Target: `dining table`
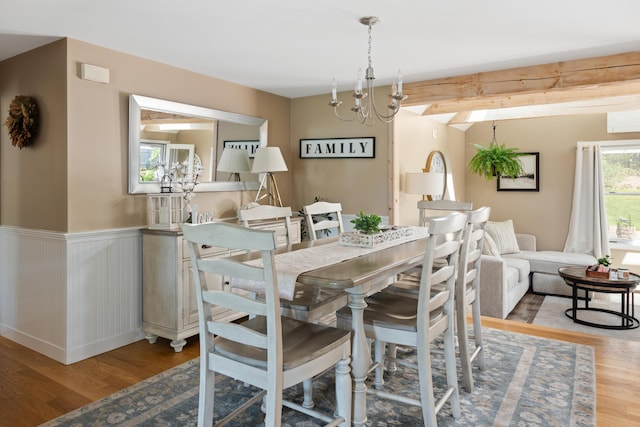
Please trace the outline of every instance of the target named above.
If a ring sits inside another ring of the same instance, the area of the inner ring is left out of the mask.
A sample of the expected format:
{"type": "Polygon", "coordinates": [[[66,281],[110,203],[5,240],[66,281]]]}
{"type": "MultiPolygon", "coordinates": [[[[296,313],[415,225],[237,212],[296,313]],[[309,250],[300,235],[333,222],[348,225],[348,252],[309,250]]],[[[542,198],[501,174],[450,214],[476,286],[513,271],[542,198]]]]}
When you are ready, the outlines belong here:
{"type": "MultiPolygon", "coordinates": [[[[387,243],[380,248],[368,251],[361,251],[357,256],[300,273],[297,277],[297,281],[303,284],[328,289],[341,289],[348,294],[348,306],[352,312],[352,351],[351,374],[353,381],[352,422],[353,426],[364,426],[367,420],[366,400],[367,392],[366,380],[371,364],[371,350],[365,334],[363,317],[366,304],[366,297],[383,289],[393,282],[394,278],[399,274],[422,263],[426,249],[426,229],[422,228],[420,234],[411,239],[387,243]]],[[[333,251],[340,251],[341,247],[337,238],[326,238],[316,241],[316,247],[331,245],[333,251]]],[[[303,243],[298,245],[298,249],[303,247],[311,248],[303,243]]],[[[296,244],[289,250],[296,250],[296,244]]]]}
{"type": "MultiPolygon", "coordinates": [[[[321,289],[339,289],[348,294],[347,303],[352,312],[352,339],[351,376],[353,381],[352,410],[352,426],[364,426],[367,420],[367,392],[366,379],[371,367],[371,353],[364,326],[364,310],[367,306],[365,298],[388,287],[399,274],[419,265],[423,262],[426,249],[428,233],[426,227],[412,227],[414,231],[411,235],[373,247],[356,247],[341,243],[339,237],[331,237],[279,247],[274,251],[280,297],[287,299],[296,282],[321,289]]],[[[256,253],[250,253],[233,257],[255,265],[262,264],[256,253]]],[[[232,287],[242,288],[259,293],[261,284],[241,283],[234,283],[232,278],[232,287]]]]}

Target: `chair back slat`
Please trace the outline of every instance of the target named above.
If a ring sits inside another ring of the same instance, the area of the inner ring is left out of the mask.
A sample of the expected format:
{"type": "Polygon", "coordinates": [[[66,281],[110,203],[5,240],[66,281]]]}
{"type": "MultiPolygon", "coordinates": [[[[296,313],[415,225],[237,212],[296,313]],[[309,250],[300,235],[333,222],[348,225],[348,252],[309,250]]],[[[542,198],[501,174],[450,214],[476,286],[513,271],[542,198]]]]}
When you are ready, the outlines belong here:
{"type": "Polygon", "coordinates": [[[471,210],[473,205],[471,202],[466,202],[447,200],[420,200],[417,204],[419,216],[419,220],[418,222],[419,226],[427,226],[429,217],[440,216],[453,212],[461,212],[465,213],[471,210]],[[437,211],[437,215],[433,215],[433,211],[437,211]]]}
{"type": "MultiPolygon", "coordinates": [[[[274,355],[274,363],[279,363],[282,352],[281,323],[274,254],[276,243],[274,231],[253,229],[226,223],[205,223],[203,224],[182,224],[182,230],[190,250],[195,288],[198,304],[198,313],[201,338],[209,332],[244,345],[253,345],[267,349],[269,353],[274,355]],[[207,285],[207,274],[249,281],[259,281],[264,283],[265,299],[257,299],[227,290],[208,290],[207,285]],[[263,333],[251,330],[242,324],[214,322],[209,320],[209,314],[214,306],[226,308],[253,316],[265,316],[267,328],[263,333]],[[238,251],[261,251],[263,267],[251,266],[243,263],[241,259],[203,259],[198,251],[201,245],[215,246],[238,251]]],[[[213,340],[209,343],[201,341],[201,355],[213,351],[213,340]]]]}
{"type": "Polygon", "coordinates": [[[260,205],[255,207],[247,209],[242,209],[238,211],[238,217],[245,227],[250,227],[252,223],[257,221],[274,220],[282,221],[284,224],[284,229],[276,231],[276,242],[278,242],[278,237],[285,236],[285,245],[290,245],[292,242],[292,225],[291,221],[292,211],[290,207],[283,207],[268,205],[260,205]]]}
{"type": "Polygon", "coordinates": [[[459,250],[463,232],[467,223],[467,215],[459,212],[455,212],[446,216],[429,218],[428,223],[429,236],[427,240],[427,246],[422,268],[422,273],[419,287],[417,320],[418,334],[428,342],[428,334],[430,310],[435,310],[434,301],[441,301],[436,306],[444,306],[445,320],[453,327],[453,318],[454,288],[459,250]],[[438,299],[431,294],[432,287],[437,285],[444,298],[438,299]],[[445,235],[450,235],[450,240],[441,241],[445,235]],[[434,259],[439,259],[438,265],[434,266],[434,259]]]}
{"type": "Polygon", "coordinates": [[[342,208],[341,203],[335,203],[320,201],[303,207],[303,211],[305,216],[305,220],[310,240],[316,240],[318,237],[316,232],[329,229],[337,229],[339,233],[345,232],[342,219],[342,208]],[[314,216],[318,215],[333,215],[336,219],[322,219],[314,223],[314,216]]]}
{"type": "Polygon", "coordinates": [[[241,325],[227,322],[219,322],[209,321],[207,324],[209,332],[217,336],[221,336],[221,337],[255,347],[267,349],[268,345],[268,337],[266,334],[257,332],[253,329],[247,328],[241,325]]]}

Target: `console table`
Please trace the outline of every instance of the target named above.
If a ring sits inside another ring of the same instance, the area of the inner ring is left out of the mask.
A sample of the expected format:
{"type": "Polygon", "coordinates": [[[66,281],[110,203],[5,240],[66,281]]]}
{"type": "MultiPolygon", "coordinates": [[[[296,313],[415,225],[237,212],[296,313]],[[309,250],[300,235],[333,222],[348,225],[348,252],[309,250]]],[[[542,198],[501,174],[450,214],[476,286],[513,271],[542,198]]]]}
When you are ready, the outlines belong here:
{"type": "Polygon", "coordinates": [[[565,315],[570,318],[576,323],[599,328],[620,330],[625,329],[632,329],[640,327],[640,321],[635,317],[634,298],[634,291],[640,281],[640,276],[630,273],[628,279],[590,276],[587,276],[585,267],[563,267],[558,270],[560,276],[564,279],[566,284],[572,287],[572,308],[565,310],[565,315]],[[587,297],[588,291],[621,295],[621,304],[620,311],[615,311],[601,308],[589,307],[589,300],[587,297]],[[608,324],[596,323],[578,319],[577,315],[579,311],[596,311],[610,314],[620,318],[620,324],[608,324]],[[585,294],[584,301],[584,307],[578,307],[578,294],[581,289],[585,294]]]}

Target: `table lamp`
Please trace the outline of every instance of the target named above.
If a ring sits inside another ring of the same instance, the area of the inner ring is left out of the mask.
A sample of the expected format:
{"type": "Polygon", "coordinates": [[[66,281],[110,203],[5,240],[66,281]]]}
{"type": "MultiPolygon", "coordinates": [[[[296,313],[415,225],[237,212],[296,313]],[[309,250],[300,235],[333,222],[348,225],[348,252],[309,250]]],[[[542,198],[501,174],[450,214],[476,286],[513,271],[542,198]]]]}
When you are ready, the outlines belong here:
{"type": "Polygon", "coordinates": [[[230,174],[229,179],[231,181],[241,181],[240,176],[240,172],[250,172],[250,166],[248,150],[236,148],[225,148],[223,151],[218,164],[217,171],[222,172],[226,172],[230,174]]]}
{"type": "Polygon", "coordinates": [[[444,197],[443,192],[445,175],[441,173],[422,172],[420,173],[405,173],[405,191],[406,193],[422,195],[424,201],[425,195],[438,196],[444,197]]]}
{"type": "Polygon", "coordinates": [[[282,202],[273,172],[289,171],[287,167],[279,147],[261,147],[256,150],[253,165],[251,171],[253,173],[263,173],[255,201],[257,202],[267,196],[269,205],[282,206],[282,202]],[[264,187],[267,192],[261,196],[259,195],[264,187]]]}

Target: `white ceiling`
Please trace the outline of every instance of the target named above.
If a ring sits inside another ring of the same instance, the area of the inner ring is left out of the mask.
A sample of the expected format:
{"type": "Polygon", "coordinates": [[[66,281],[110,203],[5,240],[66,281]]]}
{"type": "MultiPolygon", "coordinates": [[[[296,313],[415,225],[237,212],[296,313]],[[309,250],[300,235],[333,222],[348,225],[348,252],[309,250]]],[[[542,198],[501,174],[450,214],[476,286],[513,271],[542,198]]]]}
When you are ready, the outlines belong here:
{"type": "Polygon", "coordinates": [[[329,93],[332,78],[336,77],[339,91],[352,89],[358,67],[365,68],[367,61],[367,28],[358,22],[360,17],[369,15],[380,16],[381,22],[374,26],[372,56],[377,84],[390,84],[400,68],[407,82],[635,51],[640,49],[640,2],[636,0],[542,0],[534,1],[494,0],[395,0],[237,0],[229,1],[195,0],[184,2],[172,0],[21,0],[0,0],[0,61],[62,37],[68,37],[168,64],[291,98],[329,93]]]}

